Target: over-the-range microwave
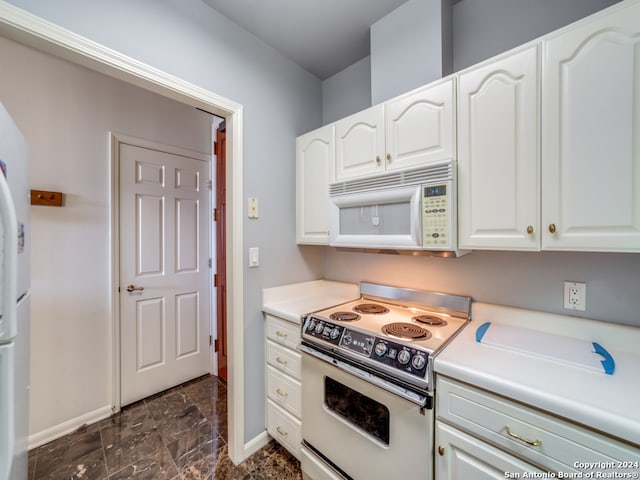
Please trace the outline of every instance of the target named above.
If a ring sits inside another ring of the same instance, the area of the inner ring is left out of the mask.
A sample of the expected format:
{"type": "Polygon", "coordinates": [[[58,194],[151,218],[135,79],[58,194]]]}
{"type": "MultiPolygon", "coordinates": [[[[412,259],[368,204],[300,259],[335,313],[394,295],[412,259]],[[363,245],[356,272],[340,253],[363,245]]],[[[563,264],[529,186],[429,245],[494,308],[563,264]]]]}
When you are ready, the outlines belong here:
{"type": "Polygon", "coordinates": [[[445,160],[412,169],[391,172],[332,183],[329,187],[330,204],[329,209],[330,246],[348,248],[354,248],[385,253],[412,254],[416,255],[431,254],[442,256],[460,256],[468,252],[457,248],[457,212],[456,163],[452,160],[445,160]]]}

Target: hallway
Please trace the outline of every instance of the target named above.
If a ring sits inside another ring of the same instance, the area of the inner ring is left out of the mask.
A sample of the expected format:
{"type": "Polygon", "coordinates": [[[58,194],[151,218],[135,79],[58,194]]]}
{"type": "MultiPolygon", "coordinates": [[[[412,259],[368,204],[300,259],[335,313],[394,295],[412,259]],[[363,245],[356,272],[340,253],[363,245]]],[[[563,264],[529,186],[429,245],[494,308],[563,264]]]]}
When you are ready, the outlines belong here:
{"type": "Polygon", "coordinates": [[[88,426],[29,452],[29,480],[63,480],[72,479],[95,480],[202,480],[225,479],[259,480],[264,479],[302,479],[298,460],[273,441],[238,466],[233,465],[227,454],[227,388],[216,376],[204,376],[126,407],[120,413],[102,421],[88,426]]]}

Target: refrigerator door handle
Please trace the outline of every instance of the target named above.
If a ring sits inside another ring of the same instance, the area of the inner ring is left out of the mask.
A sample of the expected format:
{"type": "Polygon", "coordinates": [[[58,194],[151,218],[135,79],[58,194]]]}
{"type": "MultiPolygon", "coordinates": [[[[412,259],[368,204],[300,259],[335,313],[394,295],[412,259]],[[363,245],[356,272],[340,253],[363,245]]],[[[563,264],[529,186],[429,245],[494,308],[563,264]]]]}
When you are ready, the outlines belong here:
{"type": "MultiPolygon", "coordinates": [[[[9,475],[12,467],[14,446],[14,401],[12,388],[0,388],[0,480],[9,480],[9,475]]],[[[0,386],[14,385],[13,344],[7,344],[5,345],[0,345],[0,386]]]]}
{"type": "Polygon", "coordinates": [[[2,285],[0,309],[0,341],[8,341],[17,335],[17,314],[16,310],[17,294],[18,244],[18,224],[16,212],[8,184],[4,175],[0,172],[0,221],[3,229],[2,268],[2,285]]]}

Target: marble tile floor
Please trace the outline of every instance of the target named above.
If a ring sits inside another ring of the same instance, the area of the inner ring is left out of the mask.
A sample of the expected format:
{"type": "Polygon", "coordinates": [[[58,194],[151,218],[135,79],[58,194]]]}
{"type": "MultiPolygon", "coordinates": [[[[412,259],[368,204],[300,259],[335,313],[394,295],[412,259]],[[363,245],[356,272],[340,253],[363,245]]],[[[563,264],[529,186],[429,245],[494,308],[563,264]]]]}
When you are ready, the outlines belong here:
{"type": "Polygon", "coordinates": [[[217,479],[260,480],[264,479],[297,480],[302,478],[299,462],[281,446],[273,441],[236,467],[228,457],[227,436],[227,393],[225,384],[216,377],[207,375],[123,408],[122,412],[102,421],[82,428],[66,436],[29,451],[29,480],[126,480],[210,480],[217,479]]]}

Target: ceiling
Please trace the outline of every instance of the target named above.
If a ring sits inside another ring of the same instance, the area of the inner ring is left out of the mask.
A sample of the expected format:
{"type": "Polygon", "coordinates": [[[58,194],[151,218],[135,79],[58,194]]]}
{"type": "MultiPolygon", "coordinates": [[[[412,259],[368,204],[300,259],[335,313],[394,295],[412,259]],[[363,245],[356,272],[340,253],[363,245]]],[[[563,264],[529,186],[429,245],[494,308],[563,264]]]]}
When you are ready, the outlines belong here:
{"type": "Polygon", "coordinates": [[[322,80],[327,78],[369,55],[370,50],[369,31],[370,26],[408,0],[201,0],[234,22],[255,35],[322,80]]]}

